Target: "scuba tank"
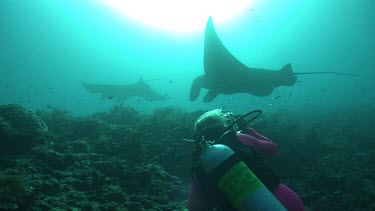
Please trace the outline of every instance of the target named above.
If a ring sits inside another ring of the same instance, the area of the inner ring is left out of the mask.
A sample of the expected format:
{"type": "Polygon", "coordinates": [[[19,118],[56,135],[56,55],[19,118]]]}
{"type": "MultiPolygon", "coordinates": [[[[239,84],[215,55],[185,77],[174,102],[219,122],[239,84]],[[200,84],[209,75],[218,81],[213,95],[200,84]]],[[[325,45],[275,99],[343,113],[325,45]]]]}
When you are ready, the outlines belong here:
{"type": "Polygon", "coordinates": [[[230,147],[222,144],[216,144],[212,145],[206,145],[201,154],[194,171],[193,180],[202,190],[207,196],[211,196],[213,200],[219,204],[219,208],[226,210],[245,210],[280,211],[286,210],[281,204],[248,167],[239,158],[230,147]]]}

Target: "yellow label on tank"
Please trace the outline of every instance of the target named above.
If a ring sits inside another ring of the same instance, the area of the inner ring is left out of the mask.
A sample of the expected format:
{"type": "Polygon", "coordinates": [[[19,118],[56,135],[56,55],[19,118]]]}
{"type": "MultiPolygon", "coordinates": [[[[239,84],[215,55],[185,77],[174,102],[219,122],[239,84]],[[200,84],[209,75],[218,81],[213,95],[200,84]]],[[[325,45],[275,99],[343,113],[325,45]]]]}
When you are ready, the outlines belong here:
{"type": "Polygon", "coordinates": [[[245,199],[254,192],[264,185],[247,166],[243,162],[239,162],[230,169],[219,179],[218,183],[218,187],[235,208],[238,208],[245,199]]]}

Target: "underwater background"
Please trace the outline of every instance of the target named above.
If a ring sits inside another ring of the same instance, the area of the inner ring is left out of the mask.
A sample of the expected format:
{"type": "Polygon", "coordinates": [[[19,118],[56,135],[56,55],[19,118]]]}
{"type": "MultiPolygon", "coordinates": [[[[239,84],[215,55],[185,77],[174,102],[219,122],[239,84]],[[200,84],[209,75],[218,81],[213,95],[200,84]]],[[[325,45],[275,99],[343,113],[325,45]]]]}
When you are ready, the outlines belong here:
{"type": "Polygon", "coordinates": [[[269,161],[285,183],[299,195],[309,210],[375,210],[375,153],[375,95],[374,91],[375,69],[375,2],[369,0],[289,1],[255,1],[252,7],[229,21],[214,25],[219,37],[228,50],[247,66],[277,70],[290,62],[295,72],[331,71],[358,75],[354,77],[327,74],[298,76],[298,83],[291,87],[279,87],[268,97],[258,97],[247,94],[220,95],[210,103],[202,103],[203,94],[194,102],[189,101],[189,92],[192,81],[203,72],[204,25],[208,19],[202,19],[202,30],[193,33],[175,34],[149,28],[121,17],[108,8],[90,1],[49,1],[45,0],[23,1],[1,0],[0,6],[0,209],[9,210],[184,210],[189,189],[192,145],[181,140],[192,137],[194,120],[205,111],[216,108],[225,108],[239,114],[260,108],[264,114],[251,125],[278,145],[280,153],[269,161]],[[135,97],[122,102],[115,99],[101,99],[101,95],[89,93],[80,82],[99,84],[129,84],[137,82],[141,78],[160,94],[168,96],[168,101],[150,101],[135,97]]]}

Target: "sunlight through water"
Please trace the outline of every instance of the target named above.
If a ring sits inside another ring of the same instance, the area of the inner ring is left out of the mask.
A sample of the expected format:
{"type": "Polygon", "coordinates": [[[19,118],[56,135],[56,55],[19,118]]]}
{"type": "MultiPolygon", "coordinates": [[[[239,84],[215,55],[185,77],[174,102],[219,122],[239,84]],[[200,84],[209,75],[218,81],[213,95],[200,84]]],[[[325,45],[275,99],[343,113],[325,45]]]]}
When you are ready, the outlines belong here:
{"type": "Polygon", "coordinates": [[[154,29],[167,31],[177,33],[190,33],[204,29],[206,21],[209,16],[213,16],[216,23],[225,22],[236,16],[250,9],[253,4],[254,0],[238,0],[234,1],[228,0],[160,0],[156,1],[150,0],[98,0],[99,2],[115,10],[122,16],[126,18],[142,24],[154,29]]]}

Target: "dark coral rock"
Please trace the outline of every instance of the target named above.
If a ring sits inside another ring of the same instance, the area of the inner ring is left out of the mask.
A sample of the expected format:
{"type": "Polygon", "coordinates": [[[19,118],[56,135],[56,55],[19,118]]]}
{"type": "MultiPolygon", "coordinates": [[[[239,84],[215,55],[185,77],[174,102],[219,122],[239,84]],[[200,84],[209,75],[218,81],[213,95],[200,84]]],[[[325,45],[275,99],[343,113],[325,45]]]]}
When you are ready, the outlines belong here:
{"type": "Polygon", "coordinates": [[[44,122],[37,116],[32,112],[26,109],[19,105],[15,104],[9,104],[0,106],[0,153],[5,154],[16,154],[21,153],[28,150],[34,146],[39,143],[44,143],[48,128],[44,122]]]}
{"type": "Polygon", "coordinates": [[[109,112],[98,113],[93,115],[93,117],[109,123],[123,124],[126,125],[136,125],[143,121],[144,116],[134,109],[135,108],[128,107],[114,106],[116,107],[111,108],[109,112]]]}
{"type": "Polygon", "coordinates": [[[87,138],[94,139],[98,137],[99,137],[102,132],[102,125],[99,121],[91,119],[83,118],[78,118],[73,121],[70,130],[69,136],[67,137],[74,139],[83,138],[87,138]]]}
{"type": "Polygon", "coordinates": [[[77,139],[79,140],[72,141],[70,144],[70,148],[71,152],[76,153],[78,153],[88,151],[89,146],[88,145],[86,140],[84,139],[77,139]]]}
{"type": "Polygon", "coordinates": [[[33,158],[44,163],[45,165],[46,163],[48,167],[52,169],[56,169],[60,170],[65,168],[66,167],[64,157],[64,155],[57,152],[51,149],[44,147],[37,147],[37,149],[33,150],[33,158]]]}
{"type": "Polygon", "coordinates": [[[0,209],[3,210],[11,210],[18,209],[21,202],[21,200],[15,196],[22,194],[25,190],[25,179],[23,176],[15,175],[4,175],[0,174],[0,209]]]}

